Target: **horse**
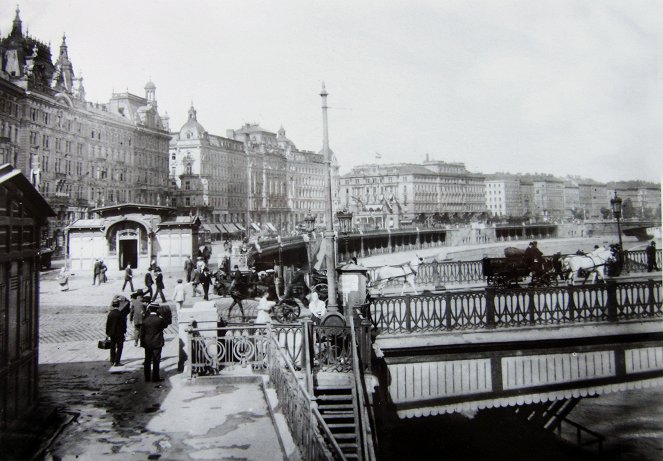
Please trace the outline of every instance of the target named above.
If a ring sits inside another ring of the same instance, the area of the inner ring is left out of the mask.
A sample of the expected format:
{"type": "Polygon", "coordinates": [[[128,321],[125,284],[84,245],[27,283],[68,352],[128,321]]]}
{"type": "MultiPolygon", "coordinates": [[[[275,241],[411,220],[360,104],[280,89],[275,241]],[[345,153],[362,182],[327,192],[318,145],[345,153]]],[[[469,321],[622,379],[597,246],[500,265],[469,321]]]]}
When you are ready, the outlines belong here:
{"type": "Polygon", "coordinates": [[[378,293],[382,294],[382,291],[384,287],[389,281],[402,278],[403,282],[401,296],[404,295],[406,283],[409,283],[415,295],[418,294],[415,281],[419,265],[423,262],[423,258],[417,256],[416,258],[402,265],[394,266],[384,266],[377,269],[374,274],[374,278],[371,282],[373,286],[377,287],[378,293]]]}
{"type": "Polygon", "coordinates": [[[562,272],[569,274],[567,281],[569,285],[573,285],[575,276],[582,276],[585,274],[583,282],[586,281],[590,274],[593,274],[593,283],[596,283],[597,279],[605,280],[606,269],[606,265],[616,260],[612,248],[599,248],[588,254],[582,255],[569,255],[562,259],[562,272]]]}

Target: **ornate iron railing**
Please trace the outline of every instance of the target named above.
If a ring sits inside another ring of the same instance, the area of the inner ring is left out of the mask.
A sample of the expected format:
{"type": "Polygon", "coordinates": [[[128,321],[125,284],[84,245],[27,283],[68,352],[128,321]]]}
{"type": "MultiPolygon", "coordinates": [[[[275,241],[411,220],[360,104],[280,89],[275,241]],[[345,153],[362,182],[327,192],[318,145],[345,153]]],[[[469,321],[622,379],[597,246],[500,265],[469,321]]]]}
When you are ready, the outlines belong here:
{"type": "Polygon", "coordinates": [[[256,369],[266,369],[266,354],[268,337],[273,337],[294,366],[301,367],[303,344],[303,333],[301,325],[250,326],[244,325],[237,325],[222,327],[212,327],[213,322],[200,322],[199,326],[188,328],[189,339],[187,347],[190,364],[190,376],[212,375],[217,374],[226,367],[234,366],[249,367],[256,369]]]}
{"type": "Polygon", "coordinates": [[[661,281],[650,281],[618,283],[614,281],[593,285],[534,288],[519,288],[499,290],[491,287],[481,291],[448,292],[440,294],[425,294],[414,296],[387,296],[373,299],[369,306],[371,322],[382,333],[424,331],[455,331],[464,330],[584,322],[614,321],[663,316],[661,289],[661,281]]]}
{"type": "MultiPolygon", "coordinates": [[[[441,285],[447,283],[464,283],[485,282],[486,278],[483,273],[481,260],[473,260],[469,261],[433,262],[421,263],[415,280],[418,285],[441,285]]],[[[644,250],[625,251],[625,256],[623,270],[624,273],[642,272],[647,271],[646,254],[644,250]]],[[[400,286],[405,281],[401,278],[388,281],[386,286],[400,286]]],[[[376,271],[381,267],[370,267],[368,270],[370,280],[376,280],[376,271]]],[[[656,255],[657,267],[661,268],[661,250],[657,250],[656,255]]]]}
{"type": "Polygon", "coordinates": [[[328,371],[348,373],[352,371],[353,363],[352,359],[354,346],[352,342],[350,327],[336,327],[314,326],[312,329],[312,340],[314,355],[314,368],[318,371],[328,371]]]}
{"type": "Polygon", "coordinates": [[[283,349],[275,336],[270,336],[267,349],[268,353],[267,367],[270,379],[279,399],[280,409],[284,414],[293,438],[299,449],[303,459],[312,461],[325,460],[344,459],[341,450],[323,419],[318,411],[314,398],[307,390],[295,370],[289,356],[284,353],[283,349]]]}

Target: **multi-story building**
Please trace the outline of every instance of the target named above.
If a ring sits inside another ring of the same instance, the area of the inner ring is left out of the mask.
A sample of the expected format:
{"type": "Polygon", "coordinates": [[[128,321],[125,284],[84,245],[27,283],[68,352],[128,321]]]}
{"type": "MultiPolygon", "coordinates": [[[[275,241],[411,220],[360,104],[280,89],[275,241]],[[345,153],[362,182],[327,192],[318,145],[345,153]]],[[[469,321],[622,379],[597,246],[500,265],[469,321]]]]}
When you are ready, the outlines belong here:
{"type": "Polygon", "coordinates": [[[144,98],[127,93],[114,94],[108,104],[86,102],[82,76],[76,79],[64,36],[57,60],[53,63],[49,46],[23,33],[22,24],[18,9],[9,35],[0,40],[1,69],[0,74],[0,122],[3,135],[0,143],[3,159],[11,162],[27,176],[56,212],[56,217],[49,221],[48,237],[54,238],[58,246],[63,246],[63,230],[76,219],[92,217],[94,208],[129,202],[157,205],[168,203],[168,143],[170,138],[166,121],[158,115],[154,83],[147,83],[144,98]]]}
{"type": "Polygon", "coordinates": [[[577,183],[570,180],[564,182],[563,198],[564,208],[564,219],[576,219],[583,218],[583,214],[580,205],[579,187],[577,183]]]}
{"type": "Polygon", "coordinates": [[[209,134],[197,120],[197,113],[193,106],[189,110],[188,120],[178,132],[174,133],[170,145],[169,170],[171,180],[177,192],[172,195],[171,206],[184,214],[198,215],[210,223],[230,224],[221,228],[222,232],[231,233],[244,230],[248,184],[247,162],[243,143],[235,140],[209,134]]]}
{"type": "Polygon", "coordinates": [[[493,216],[508,217],[521,217],[524,213],[520,179],[514,175],[504,174],[487,175],[485,182],[485,201],[487,209],[491,212],[493,216]]]}
{"type": "Polygon", "coordinates": [[[325,224],[326,195],[325,190],[325,175],[330,173],[332,185],[332,211],[337,209],[336,196],[339,165],[332,151],[329,171],[322,154],[298,149],[292,141],[286,137],[286,133],[282,126],[276,134],[257,125],[248,123],[239,129],[227,131],[227,137],[243,142],[248,159],[248,168],[250,180],[247,213],[251,227],[257,232],[272,231],[286,232],[295,228],[296,224],[301,223],[307,213],[311,213],[319,225],[325,224]]]}
{"type": "Polygon", "coordinates": [[[411,164],[393,164],[385,165],[371,164],[357,166],[341,178],[340,191],[341,207],[346,208],[355,214],[355,223],[367,228],[398,228],[403,224],[418,220],[469,218],[486,212],[484,193],[484,176],[468,172],[463,164],[426,160],[423,165],[411,164]]]}
{"type": "Polygon", "coordinates": [[[583,219],[596,219],[601,217],[601,209],[604,208],[609,207],[609,200],[607,194],[606,185],[590,179],[581,179],[577,181],[579,198],[579,208],[582,212],[583,219]]]}

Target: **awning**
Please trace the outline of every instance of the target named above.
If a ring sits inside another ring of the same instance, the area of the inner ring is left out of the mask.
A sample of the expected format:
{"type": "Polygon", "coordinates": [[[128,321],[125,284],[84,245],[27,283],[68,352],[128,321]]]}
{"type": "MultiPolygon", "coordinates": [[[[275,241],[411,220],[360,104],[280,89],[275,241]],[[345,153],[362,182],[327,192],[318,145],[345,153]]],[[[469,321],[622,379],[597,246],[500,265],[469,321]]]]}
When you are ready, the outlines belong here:
{"type": "Polygon", "coordinates": [[[270,222],[266,223],[267,228],[271,231],[275,233],[278,233],[274,226],[270,222]]]}
{"type": "Polygon", "coordinates": [[[214,231],[210,224],[204,223],[201,226],[202,230],[212,233],[217,231],[215,229],[214,231]]]}
{"type": "Polygon", "coordinates": [[[219,233],[224,233],[225,231],[223,225],[219,223],[220,224],[215,224],[215,227],[219,233]]]}
{"type": "Polygon", "coordinates": [[[244,231],[246,230],[242,225],[237,223],[233,223],[234,226],[240,231],[244,231]]]}
{"type": "Polygon", "coordinates": [[[250,224],[253,230],[257,232],[260,232],[261,231],[260,227],[256,224],[254,223],[252,223],[250,224]]]}

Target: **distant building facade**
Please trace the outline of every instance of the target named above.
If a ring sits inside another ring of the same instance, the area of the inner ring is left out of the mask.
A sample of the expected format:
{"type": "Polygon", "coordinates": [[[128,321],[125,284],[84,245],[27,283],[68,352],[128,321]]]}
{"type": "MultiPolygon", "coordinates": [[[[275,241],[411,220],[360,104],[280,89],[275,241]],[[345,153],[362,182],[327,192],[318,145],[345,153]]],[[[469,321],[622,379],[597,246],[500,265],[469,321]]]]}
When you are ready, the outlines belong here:
{"type": "Polygon", "coordinates": [[[485,194],[486,206],[493,216],[506,217],[518,217],[523,216],[524,212],[520,180],[515,176],[499,174],[487,175],[485,181],[485,194]]]}
{"type": "Polygon", "coordinates": [[[353,218],[356,226],[369,229],[378,228],[399,228],[412,222],[436,219],[469,218],[486,212],[484,188],[484,176],[468,172],[462,164],[426,160],[423,164],[369,164],[355,167],[341,178],[340,191],[341,207],[353,212],[353,218]]]}
{"type": "Polygon", "coordinates": [[[168,145],[170,138],[166,119],[158,115],[154,83],[147,83],[144,98],[126,92],[114,94],[108,103],[99,104],[86,101],[82,76],[75,76],[64,36],[54,64],[49,46],[23,33],[22,23],[18,9],[9,35],[0,40],[0,54],[3,58],[0,73],[0,154],[24,173],[55,210],[57,216],[50,220],[46,237],[53,239],[59,247],[64,246],[64,229],[75,220],[93,218],[93,208],[129,202],[159,205],[169,204],[168,163],[168,145]]]}

